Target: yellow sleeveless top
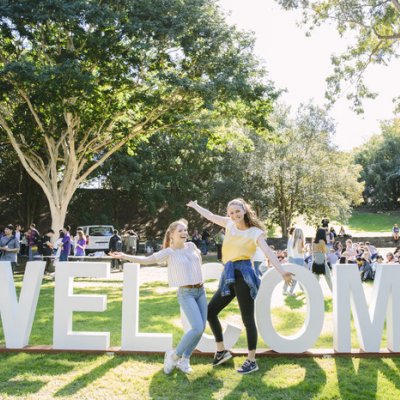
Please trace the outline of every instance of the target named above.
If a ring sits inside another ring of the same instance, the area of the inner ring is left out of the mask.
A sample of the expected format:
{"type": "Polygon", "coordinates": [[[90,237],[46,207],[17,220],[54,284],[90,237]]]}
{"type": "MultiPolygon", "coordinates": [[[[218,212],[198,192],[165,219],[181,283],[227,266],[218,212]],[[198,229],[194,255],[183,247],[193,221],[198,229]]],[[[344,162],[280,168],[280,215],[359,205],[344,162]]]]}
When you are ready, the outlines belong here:
{"type": "Polygon", "coordinates": [[[250,260],[256,251],[258,237],[264,233],[261,229],[254,227],[244,230],[237,229],[233,221],[229,220],[226,227],[226,232],[222,248],[222,261],[225,265],[228,261],[246,260],[250,260]]]}

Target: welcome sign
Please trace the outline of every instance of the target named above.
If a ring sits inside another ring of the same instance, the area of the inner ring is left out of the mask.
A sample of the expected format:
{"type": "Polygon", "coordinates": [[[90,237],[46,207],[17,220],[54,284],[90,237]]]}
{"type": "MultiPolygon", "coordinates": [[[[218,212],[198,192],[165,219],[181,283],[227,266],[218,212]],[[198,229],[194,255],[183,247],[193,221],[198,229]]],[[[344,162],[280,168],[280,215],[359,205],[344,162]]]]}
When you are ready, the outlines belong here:
{"type": "MultiPolygon", "coordinates": [[[[353,317],[361,350],[365,352],[379,352],[385,321],[387,329],[387,346],[390,352],[400,352],[400,267],[396,265],[378,265],[369,306],[366,299],[357,266],[353,264],[340,264],[333,267],[333,325],[334,351],[347,353],[351,351],[351,314],[353,317]]],[[[110,265],[106,263],[80,262],[59,262],[56,267],[54,302],[53,348],[67,350],[107,350],[110,345],[110,332],[77,332],[73,330],[72,316],[74,311],[99,312],[104,311],[107,306],[107,297],[99,295],[77,295],[73,293],[75,277],[101,278],[110,279],[110,265]]],[[[296,278],[301,284],[307,298],[307,309],[305,321],[301,329],[294,335],[287,337],[281,336],[273,327],[271,316],[271,301],[273,290],[282,280],[280,274],[273,269],[264,274],[256,301],[256,320],[259,331],[265,343],[277,352],[292,353],[302,353],[312,348],[321,333],[324,320],[324,301],[321,287],[311,272],[304,268],[291,264],[286,264],[285,269],[295,274],[296,278]]],[[[0,262],[0,310],[6,346],[11,349],[21,349],[28,345],[45,267],[45,261],[28,262],[19,298],[16,293],[10,262],[0,262]]],[[[157,352],[166,351],[172,348],[172,336],[169,332],[161,333],[139,332],[139,283],[140,265],[128,263],[124,265],[121,346],[121,350],[157,352]]],[[[224,333],[224,341],[227,348],[234,348],[242,329],[228,323],[224,333]]],[[[202,266],[204,279],[218,279],[222,271],[222,265],[218,263],[209,263],[202,266]]],[[[196,349],[205,352],[214,352],[216,348],[213,336],[204,334],[196,349]]],[[[189,323],[181,310],[182,322],[186,332],[189,328],[189,323]]]]}

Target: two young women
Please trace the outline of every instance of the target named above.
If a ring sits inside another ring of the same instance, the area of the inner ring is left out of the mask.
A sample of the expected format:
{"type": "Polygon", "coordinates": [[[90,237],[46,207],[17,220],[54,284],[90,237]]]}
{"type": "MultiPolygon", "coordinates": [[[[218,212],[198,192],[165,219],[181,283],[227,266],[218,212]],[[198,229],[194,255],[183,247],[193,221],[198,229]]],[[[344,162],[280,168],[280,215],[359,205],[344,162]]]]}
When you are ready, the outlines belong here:
{"type": "Polygon", "coordinates": [[[248,355],[246,360],[237,371],[242,374],[247,374],[259,370],[255,357],[258,336],[254,316],[254,303],[260,282],[252,267],[251,259],[258,245],[285,281],[290,284],[292,280],[292,274],[283,270],[275,254],[266,243],[263,226],[250,206],[243,199],[234,199],[228,203],[227,212],[228,217],[216,215],[192,201],[187,204],[205,218],[224,228],[226,232],[222,249],[222,260],[224,264],[224,269],[220,279],[219,287],[209,303],[207,312],[207,305],[201,272],[201,255],[193,243],[186,243],[187,236],[187,224],[181,221],[176,221],[168,228],[164,242],[164,249],[148,257],[127,256],[121,253],[118,256],[137,263],[146,264],[167,260],[168,266],[168,276],[170,286],[178,286],[178,300],[190,322],[192,328],[182,338],[176,349],[166,353],[164,361],[164,372],[169,373],[176,367],[185,372],[191,372],[189,358],[198,343],[205,328],[207,318],[216,341],[217,349],[213,362],[213,366],[220,365],[232,357],[231,353],[224,348],[222,328],[217,315],[237,296],[241,315],[247,333],[248,355]]]}

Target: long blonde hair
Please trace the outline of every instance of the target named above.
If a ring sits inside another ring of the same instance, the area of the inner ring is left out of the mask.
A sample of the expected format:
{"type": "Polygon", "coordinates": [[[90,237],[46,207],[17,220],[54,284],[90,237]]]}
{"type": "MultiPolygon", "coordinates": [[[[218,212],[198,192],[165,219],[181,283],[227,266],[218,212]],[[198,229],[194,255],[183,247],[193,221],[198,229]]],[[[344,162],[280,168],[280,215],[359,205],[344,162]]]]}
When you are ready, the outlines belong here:
{"type": "Polygon", "coordinates": [[[227,208],[228,208],[232,205],[234,205],[242,207],[245,212],[244,219],[245,223],[247,227],[256,227],[264,231],[265,229],[264,225],[259,219],[254,211],[249,204],[245,202],[246,201],[240,198],[237,198],[232,200],[228,203],[227,208]]]}
{"type": "Polygon", "coordinates": [[[303,229],[297,228],[294,230],[293,239],[293,248],[297,247],[298,250],[301,254],[304,250],[305,242],[304,238],[304,234],[302,230],[303,229]]]}
{"type": "Polygon", "coordinates": [[[167,230],[164,237],[163,244],[163,248],[167,248],[170,247],[171,243],[171,234],[176,230],[179,225],[182,225],[186,227],[187,229],[188,225],[188,221],[187,220],[182,218],[183,219],[180,219],[171,223],[167,229],[167,230]]]}

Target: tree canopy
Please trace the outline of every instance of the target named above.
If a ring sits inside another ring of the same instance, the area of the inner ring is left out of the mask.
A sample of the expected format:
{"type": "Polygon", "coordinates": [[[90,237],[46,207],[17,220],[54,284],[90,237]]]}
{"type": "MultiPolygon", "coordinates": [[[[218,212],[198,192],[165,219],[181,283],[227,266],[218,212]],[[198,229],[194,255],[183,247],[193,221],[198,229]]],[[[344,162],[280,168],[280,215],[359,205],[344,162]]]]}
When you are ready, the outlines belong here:
{"type": "Polygon", "coordinates": [[[365,182],[365,190],[363,194],[365,203],[378,208],[389,209],[397,208],[400,204],[400,119],[381,123],[381,133],[374,136],[356,151],[355,160],[363,167],[361,177],[365,182]]]}
{"type": "Polygon", "coordinates": [[[254,37],[228,25],[214,0],[150,0],[92,1],[74,0],[63,2],[56,0],[3,0],[0,4],[0,129],[12,145],[26,171],[41,187],[49,202],[54,228],[58,228],[63,224],[69,203],[76,189],[111,155],[127,144],[141,140],[154,133],[196,124],[201,116],[214,121],[222,121],[228,131],[232,122],[245,123],[261,133],[269,129],[268,118],[276,94],[253,52],[254,37]]]}
{"type": "Polygon", "coordinates": [[[346,90],[351,83],[347,98],[352,101],[354,108],[357,112],[363,112],[362,99],[375,97],[376,93],[371,92],[364,81],[364,73],[370,64],[388,65],[391,60],[399,56],[400,34],[400,2],[396,0],[339,0],[275,0],[286,9],[292,9],[299,8],[303,10],[304,23],[308,25],[309,33],[316,27],[324,23],[330,23],[335,24],[338,31],[342,36],[348,31],[355,32],[355,41],[347,47],[347,51],[338,56],[332,55],[333,73],[327,80],[328,86],[326,95],[330,102],[334,102],[340,92],[344,91],[344,82],[346,90]]]}

